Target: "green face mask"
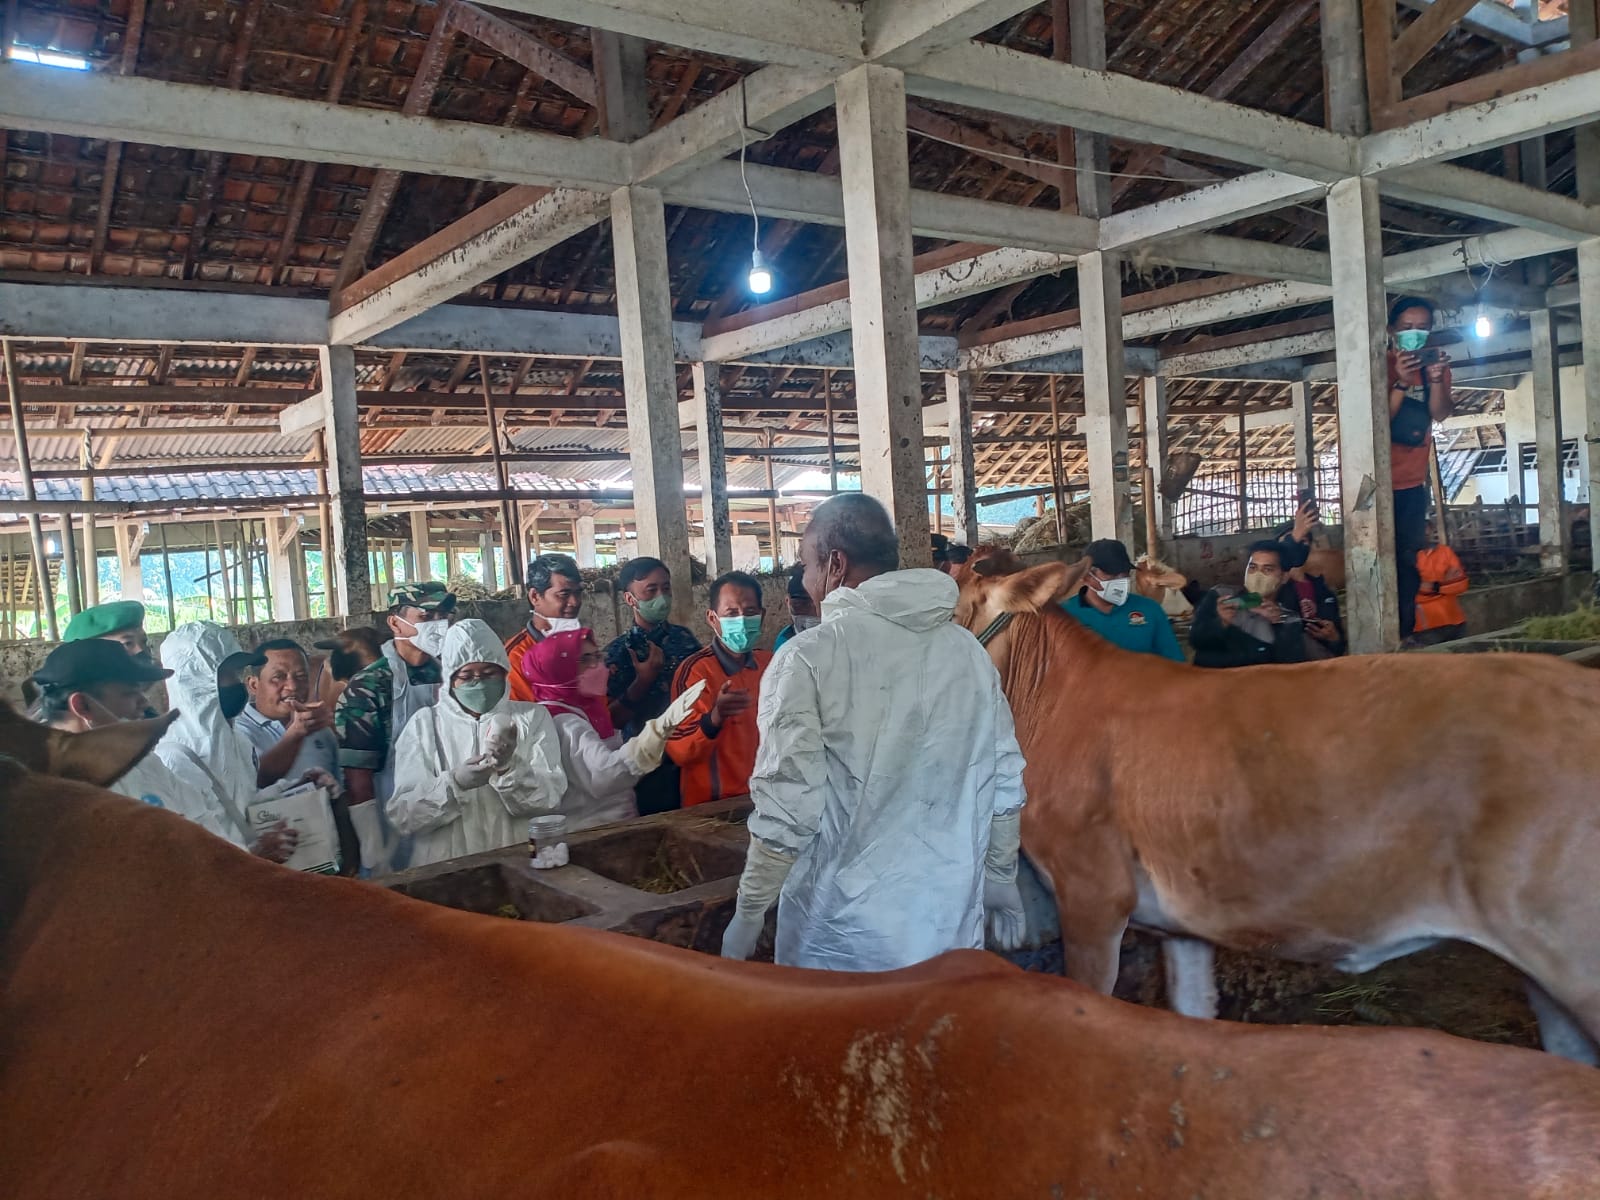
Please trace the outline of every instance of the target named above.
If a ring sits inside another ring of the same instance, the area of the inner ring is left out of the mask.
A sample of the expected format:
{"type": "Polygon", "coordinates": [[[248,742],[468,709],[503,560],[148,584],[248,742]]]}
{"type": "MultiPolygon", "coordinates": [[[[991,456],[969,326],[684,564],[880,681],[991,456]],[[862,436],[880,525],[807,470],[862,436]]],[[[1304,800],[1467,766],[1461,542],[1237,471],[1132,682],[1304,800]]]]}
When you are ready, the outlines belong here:
{"type": "Polygon", "coordinates": [[[649,600],[637,601],[636,607],[639,615],[648,623],[657,624],[667,619],[670,615],[672,607],[672,599],[670,595],[659,595],[649,600]]]}
{"type": "Polygon", "coordinates": [[[759,636],[763,619],[759,616],[747,617],[735,617],[719,616],[720,638],[727,647],[736,653],[744,653],[759,636]]]}
{"type": "Polygon", "coordinates": [[[1397,348],[1403,352],[1413,353],[1422,349],[1426,344],[1430,335],[1428,331],[1416,329],[1398,330],[1394,336],[1397,348]]]}
{"type": "Polygon", "coordinates": [[[462,706],[479,715],[486,713],[495,707],[505,695],[507,687],[505,678],[494,678],[453,685],[452,694],[462,706]]]}

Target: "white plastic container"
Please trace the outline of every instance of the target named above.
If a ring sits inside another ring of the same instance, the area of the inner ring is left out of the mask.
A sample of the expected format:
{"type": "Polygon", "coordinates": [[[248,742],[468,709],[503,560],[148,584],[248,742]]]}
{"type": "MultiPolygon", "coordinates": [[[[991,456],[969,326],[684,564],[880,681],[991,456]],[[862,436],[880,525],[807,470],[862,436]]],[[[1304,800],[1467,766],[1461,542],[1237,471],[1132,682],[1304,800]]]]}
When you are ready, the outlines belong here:
{"type": "Polygon", "coordinates": [[[529,823],[529,840],[530,866],[534,869],[548,869],[565,866],[569,861],[569,852],[566,842],[567,820],[563,814],[546,814],[530,818],[529,823]]]}

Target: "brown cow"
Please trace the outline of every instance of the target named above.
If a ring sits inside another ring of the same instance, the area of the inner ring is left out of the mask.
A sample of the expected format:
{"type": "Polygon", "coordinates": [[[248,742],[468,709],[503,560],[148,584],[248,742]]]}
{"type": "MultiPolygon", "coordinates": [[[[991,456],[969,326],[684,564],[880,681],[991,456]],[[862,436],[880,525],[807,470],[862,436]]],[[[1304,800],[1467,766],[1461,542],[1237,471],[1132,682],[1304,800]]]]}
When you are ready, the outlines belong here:
{"type": "Polygon", "coordinates": [[[89,786],[22,772],[16,758],[104,783],[159,736],[153,722],[52,740],[1,715],[0,830],[0,1152],[8,1195],[18,1200],[252,1197],[359,1200],[375,1197],[909,1197],[1390,1198],[1579,1197],[1600,1180],[1600,1074],[1534,1053],[1413,1031],[1285,1029],[1204,1023],[1125,1004],[968,950],[883,976],[832,974],[731,962],[608,933],[519,923],[436,908],[357,881],[300,875],[250,857],[175,816],[89,786]]]}
{"type": "Polygon", "coordinates": [[[1015,715],[1029,800],[1022,824],[1024,850],[1056,893],[1068,975],[1108,993],[1116,980],[1120,940],[1129,922],[1164,934],[1174,1007],[1193,1016],[1215,1016],[1212,944],[1361,971],[1446,938],[1472,942],[1504,958],[1541,986],[1529,988],[1546,1048],[1591,1063],[1600,1029],[1600,813],[1596,750],[1600,743],[1600,677],[1543,655],[1373,656],[1220,673],[1124,652],[1070,620],[1053,602],[1077,588],[1086,560],[995,577],[968,576],[956,617],[975,632],[989,631],[1004,613],[1015,617],[987,641],[1015,715]]]}

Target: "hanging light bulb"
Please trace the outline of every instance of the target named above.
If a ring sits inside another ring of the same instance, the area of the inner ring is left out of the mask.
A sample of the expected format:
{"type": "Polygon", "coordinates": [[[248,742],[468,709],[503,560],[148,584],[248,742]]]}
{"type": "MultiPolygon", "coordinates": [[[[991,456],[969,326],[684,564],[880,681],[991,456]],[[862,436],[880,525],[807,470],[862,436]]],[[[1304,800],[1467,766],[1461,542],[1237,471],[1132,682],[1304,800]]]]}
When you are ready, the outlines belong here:
{"type": "Polygon", "coordinates": [[[771,291],[773,284],[773,274],[760,250],[755,248],[752,253],[751,263],[747,283],[749,291],[755,295],[764,295],[771,291]]]}
{"type": "Polygon", "coordinates": [[[1486,311],[1481,307],[1473,325],[1474,335],[1480,339],[1488,338],[1493,332],[1493,324],[1492,320],[1486,311]]]}

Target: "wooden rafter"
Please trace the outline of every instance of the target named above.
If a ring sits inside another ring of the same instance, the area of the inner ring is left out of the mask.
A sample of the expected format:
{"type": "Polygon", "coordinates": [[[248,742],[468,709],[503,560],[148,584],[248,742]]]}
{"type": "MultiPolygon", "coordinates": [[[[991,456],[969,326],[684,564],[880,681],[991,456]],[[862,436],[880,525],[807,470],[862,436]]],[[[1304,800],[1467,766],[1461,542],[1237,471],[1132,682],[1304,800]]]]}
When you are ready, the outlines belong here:
{"type": "MultiPolygon", "coordinates": [[[[90,274],[96,274],[101,270],[115,198],[123,147],[122,141],[108,141],[95,227],[90,247],[90,274]]],[[[135,74],[146,13],[146,0],[131,0],[127,25],[124,34],[119,70],[122,75],[135,74]]],[[[3,144],[0,144],[0,177],[3,177],[3,144]]]]}

